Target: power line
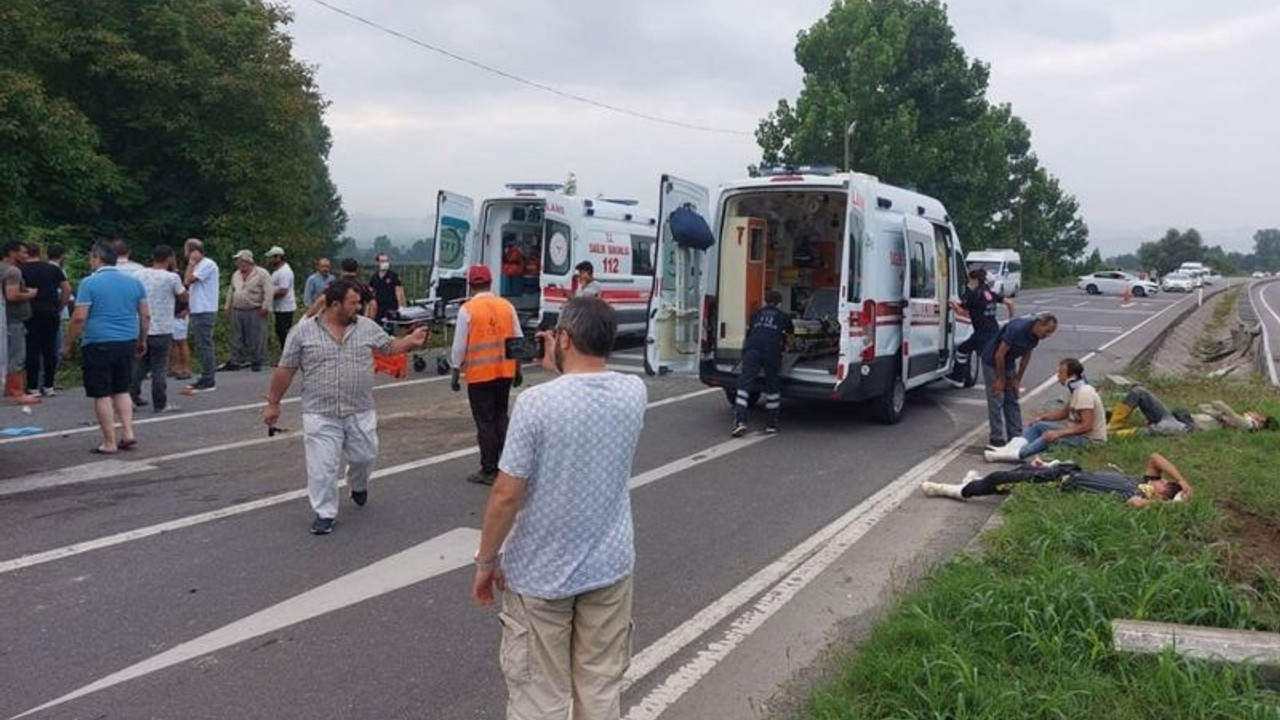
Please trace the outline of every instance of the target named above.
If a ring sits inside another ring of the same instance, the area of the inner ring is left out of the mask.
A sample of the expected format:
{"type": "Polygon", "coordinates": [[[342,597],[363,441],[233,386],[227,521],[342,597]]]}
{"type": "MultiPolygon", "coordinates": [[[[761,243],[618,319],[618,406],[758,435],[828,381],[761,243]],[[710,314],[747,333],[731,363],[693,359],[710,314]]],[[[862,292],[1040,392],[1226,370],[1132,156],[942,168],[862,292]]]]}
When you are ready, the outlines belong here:
{"type": "Polygon", "coordinates": [[[353,13],[322,0],[310,0],[314,3],[342,16],[435,53],[509,80],[562,98],[636,118],[691,130],[731,135],[750,136],[749,132],[690,123],[657,116],[600,101],[519,76],[472,59],[426,42],[353,13]]]}

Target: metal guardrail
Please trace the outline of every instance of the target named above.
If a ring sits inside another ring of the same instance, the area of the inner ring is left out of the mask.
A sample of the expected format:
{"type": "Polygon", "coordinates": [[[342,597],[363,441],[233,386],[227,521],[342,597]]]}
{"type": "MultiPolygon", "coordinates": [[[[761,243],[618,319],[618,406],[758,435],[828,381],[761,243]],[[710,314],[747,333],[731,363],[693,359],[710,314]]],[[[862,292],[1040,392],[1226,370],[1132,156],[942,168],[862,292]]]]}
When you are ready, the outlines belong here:
{"type": "MultiPolygon", "coordinates": [[[[1255,357],[1257,358],[1258,372],[1267,377],[1272,386],[1280,386],[1280,381],[1278,377],[1271,335],[1267,326],[1254,303],[1254,290],[1260,286],[1277,280],[1273,279],[1261,281],[1247,281],[1245,291],[1238,300],[1238,316],[1242,324],[1247,326],[1251,325],[1259,328],[1258,339],[1259,347],[1255,348],[1255,357]]],[[[1280,322],[1280,317],[1273,309],[1269,308],[1263,299],[1263,308],[1280,322]]]]}

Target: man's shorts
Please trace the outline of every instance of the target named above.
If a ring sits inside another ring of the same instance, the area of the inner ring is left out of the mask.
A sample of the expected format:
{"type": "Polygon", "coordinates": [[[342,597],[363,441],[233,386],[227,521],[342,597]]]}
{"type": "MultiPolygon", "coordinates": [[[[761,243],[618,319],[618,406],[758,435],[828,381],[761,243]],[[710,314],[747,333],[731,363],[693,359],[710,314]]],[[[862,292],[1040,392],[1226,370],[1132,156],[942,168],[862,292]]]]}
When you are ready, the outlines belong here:
{"type": "Polygon", "coordinates": [[[82,346],[83,367],[82,372],[86,395],[91,398],[102,398],[129,392],[131,383],[136,343],[131,341],[119,342],[97,343],[82,346]]]}
{"type": "Polygon", "coordinates": [[[186,341],[188,333],[188,322],[187,318],[175,318],[172,327],[173,330],[172,335],[174,341],[186,341]]]}

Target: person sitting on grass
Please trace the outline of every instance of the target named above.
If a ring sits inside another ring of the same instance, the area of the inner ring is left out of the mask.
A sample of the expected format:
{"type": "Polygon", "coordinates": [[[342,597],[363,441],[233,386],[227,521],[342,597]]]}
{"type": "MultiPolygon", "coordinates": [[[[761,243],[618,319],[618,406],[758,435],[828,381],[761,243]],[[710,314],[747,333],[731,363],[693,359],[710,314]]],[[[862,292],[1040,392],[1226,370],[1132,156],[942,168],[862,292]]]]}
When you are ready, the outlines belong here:
{"type": "Polygon", "coordinates": [[[1275,418],[1256,411],[1236,412],[1226,403],[1221,400],[1201,404],[1196,412],[1177,417],[1182,413],[1171,412],[1165,404],[1150,390],[1140,385],[1134,385],[1127,393],[1124,399],[1112,409],[1107,429],[1119,436],[1127,436],[1135,434],[1154,435],[1174,435],[1183,434],[1194,430],[1239,429],[1247,431],[1266,430],[1275,430],[1280,426],[1275,418]],[[1146,422],[1143,427],[1128,427],[1127,422],[1134,408],[1139,410],[1146,422]]]}
{"type": "Polygon", "coordinates": [[[988,447],[983,455],[988,462],[1009,462],[1016,463],[1057,446],[1077,447],[1093,443],[1106,443],[1107,433],[1104,405],[1097,391],[1086,380],[1082,363],[1074,358],[1064,358],[1058,363],[1056,380],[1070,392],[1066,403],[1057,409],[1043,414],[1020,436],[1001,447],[988,447]]]}
{"type": "Polygon", "coordinates": [[[1038,458],[1012,469],[993,472],[983,475],[977,471],[970,471],[959,484],[925,482],[920,486],[925,495],[932,497],[945,497],[961,500],[981,496],[1006,493],[1016,484],[1057,482],[1063,491],[1071,490],[1118,495],[1129,505],[1138,508],[1164,501],[1179,502],[1189,500],[1193,492],[1192,486],[1173,463],[1158,453],[1153,453],[1149,457],[1141,479],[1113,471],[1084,471],[1074,463],[1054,461],[1044,462],[1038,458]]]}

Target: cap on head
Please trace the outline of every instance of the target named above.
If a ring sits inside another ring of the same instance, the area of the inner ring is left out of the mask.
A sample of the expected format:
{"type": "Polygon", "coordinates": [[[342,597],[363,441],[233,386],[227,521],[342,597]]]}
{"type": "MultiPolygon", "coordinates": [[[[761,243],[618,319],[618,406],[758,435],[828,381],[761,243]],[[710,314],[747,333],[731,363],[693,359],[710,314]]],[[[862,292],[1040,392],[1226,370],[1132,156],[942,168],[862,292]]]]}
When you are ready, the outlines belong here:
{"type": "Polygon", "coordinates": [[[285,251],[279,246],[273,246],[266,252],[265,256],[266,258],[277,257],[284,257],[285,251]]]}
{"type": "Polygon", "coordinates": [[[254,263],[254,255],[249,249],[241,249],[233,255],[233,261],[245,261],[250,263],[254,263]]]}
{"type": "Polygon", "coordinates": [[[492,276],[488,267],[484,265],[473,265],[468,269],[467,276],[467,281],[470,286],[486,286],[492,284],[492,276]]]}

